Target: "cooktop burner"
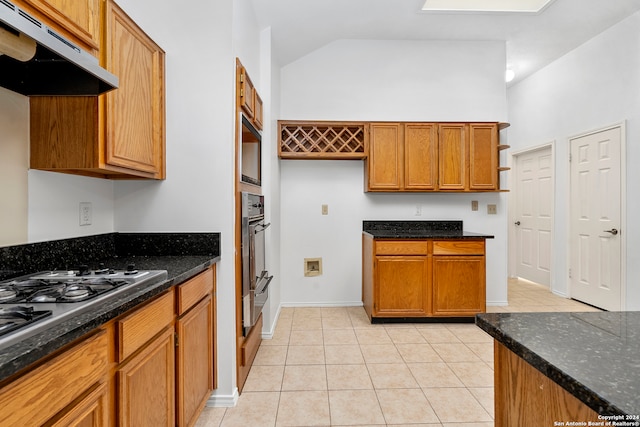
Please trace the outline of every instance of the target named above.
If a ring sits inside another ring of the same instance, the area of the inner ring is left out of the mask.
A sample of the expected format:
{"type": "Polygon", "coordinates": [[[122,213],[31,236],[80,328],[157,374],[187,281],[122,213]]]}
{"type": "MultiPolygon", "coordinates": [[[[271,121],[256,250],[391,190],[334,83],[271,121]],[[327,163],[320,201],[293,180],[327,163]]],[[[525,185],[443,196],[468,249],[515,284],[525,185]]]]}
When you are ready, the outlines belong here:
{"type": "Polygon", "coordinates": [[[52,314],[52,310],[46,310],[36,311],[33,307],[15,306],[17,307],[0,308],[0,336],[7,334],[26,325],[33,323],[52,314]]]}
{"type": "Polygon", "coordinates": [[[95,270],[84,268],[67,271],[48,271],[30,274],[11,279],[0,281],[0,352],[3,347],[34,335],[83,313],[98,309],[109,300],[133,292],[140,287],[144,287],[155,284],[167,279],[167,270],[137,270],[132,263],[123,270],[116,270],[102,266],[95,270]]]}
{"type": "Polygon", "coordinates": [[[35,278],[17,279],[0,284],[0,304],[7,303],[20,303],[27,302],[31,303],[48,302],[78,302],[87,300],[118,287],[135,282],[131,279],[100,277],[76,277],[54,276],[50,273],[48,278],[44,278],[40,275],[35,278]]]}

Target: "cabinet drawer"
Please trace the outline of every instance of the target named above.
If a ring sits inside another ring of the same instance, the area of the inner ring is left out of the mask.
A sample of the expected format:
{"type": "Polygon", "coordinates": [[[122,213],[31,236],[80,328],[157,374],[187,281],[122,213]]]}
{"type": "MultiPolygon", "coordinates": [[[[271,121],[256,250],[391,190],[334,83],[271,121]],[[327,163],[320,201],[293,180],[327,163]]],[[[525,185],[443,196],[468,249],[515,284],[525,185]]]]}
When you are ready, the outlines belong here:
{"type": "Polygon", "coordinates": [[[428,242],[424,241],[376,241],[375,250],[376,255],[428,255],[428,242]]]}
{"type": "Polygon", "coordinates": [[[117,321],[118,343],[118,363],[124,360],[157,334],[173,321],[174,313],[174,293],[170,291],[144,307],[117,321]]]}
{"type": "Polygon", "coordinates": [[[178,315],[182,315],[204,297],[212,292],[213,288],[213,273],[212,269],[209,269],[178,286],[177,290],[178,306],[178,315]]]}
{"type": "Polygon", "coordinates": [[[471,241],[462,240],[458,241],[433,241],[433,255],[485,255],[485,245],[484,241],[471,241]]]}
{"type": "Polygon", "coordinates": [[[33,370],[0,390],[0,407],[4,408],[0,413],[0,426],[30,426],[41,425],[77,398],[88,389],[99,381],[107,372],[107,334],[103,330],[33,370]]]}

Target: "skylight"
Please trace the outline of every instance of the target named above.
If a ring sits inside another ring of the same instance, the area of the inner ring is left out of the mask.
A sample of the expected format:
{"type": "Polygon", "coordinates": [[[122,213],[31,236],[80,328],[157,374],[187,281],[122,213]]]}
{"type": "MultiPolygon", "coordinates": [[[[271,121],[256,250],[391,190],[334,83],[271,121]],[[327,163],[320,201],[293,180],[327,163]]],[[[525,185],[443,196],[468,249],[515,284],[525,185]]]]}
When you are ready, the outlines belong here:
{"type": "Polygon", "coordinates": [[[553,0],[426,0],[422,10],[427,11],[452,12],[485,12],[490,13],[494,12],[501,13],[539,13],[550,4],[553,0]]]}

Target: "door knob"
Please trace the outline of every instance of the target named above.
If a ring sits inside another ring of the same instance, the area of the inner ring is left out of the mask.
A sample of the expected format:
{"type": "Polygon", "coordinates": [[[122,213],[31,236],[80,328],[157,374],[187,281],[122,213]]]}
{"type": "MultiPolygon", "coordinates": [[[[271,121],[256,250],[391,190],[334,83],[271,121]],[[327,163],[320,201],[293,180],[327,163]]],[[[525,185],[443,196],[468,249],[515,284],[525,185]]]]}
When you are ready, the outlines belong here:
{"type": "Polygon", "coordinates": [[[604,232],[611,233],[612,235],[616,235],[618,234],[618,230],[614,228],[610,230],[604,230],[604,232]]]}
{"type": "Polygon", "coordinates": [[[517,226],[518,226],[522,223],[520,221],[516,221],[514,224],[517,226]]]}

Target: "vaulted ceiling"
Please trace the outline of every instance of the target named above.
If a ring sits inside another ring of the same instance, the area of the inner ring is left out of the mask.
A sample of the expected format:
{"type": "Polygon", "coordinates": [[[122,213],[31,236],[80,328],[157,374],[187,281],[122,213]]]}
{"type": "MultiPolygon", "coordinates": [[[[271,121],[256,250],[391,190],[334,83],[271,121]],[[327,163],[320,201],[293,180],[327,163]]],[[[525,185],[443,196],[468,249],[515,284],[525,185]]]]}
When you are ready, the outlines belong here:
{"type": "Polygon", "coordinates": [[[422,12],[423,0],[251,0],[259,23],[262,28],[271,27],[274,54],[281,65],[285,65],[333,41],[342,39],[431,40],[471,40],[502,41],[506,42],[507,66],[515,72],[515,82],[531,74],[607,29],[640,9],[640,0],[555,0],[539,13],[459,12],[422,12]]]}

